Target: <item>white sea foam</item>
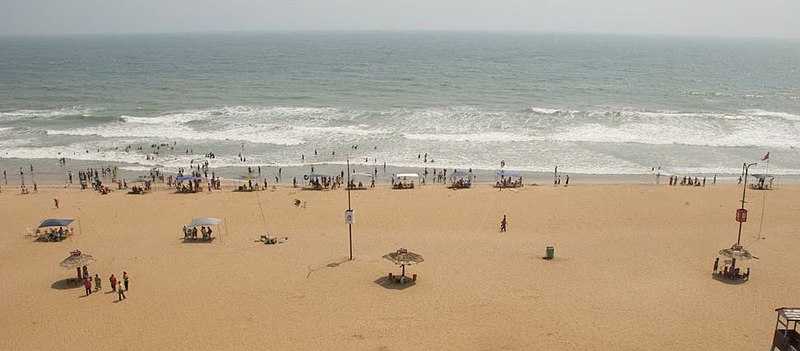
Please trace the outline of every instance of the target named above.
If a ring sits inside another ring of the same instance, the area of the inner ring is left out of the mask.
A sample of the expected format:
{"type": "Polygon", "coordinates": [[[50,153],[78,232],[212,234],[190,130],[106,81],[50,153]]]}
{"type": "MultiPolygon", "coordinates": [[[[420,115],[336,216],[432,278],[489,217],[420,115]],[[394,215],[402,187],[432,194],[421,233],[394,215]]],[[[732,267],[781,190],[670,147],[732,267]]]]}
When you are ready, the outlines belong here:
{"type": "Polygon", "coordinates": [[[758,109],[750,109],[741,111],[753,116],[765,117],[769,117],[780,118],[792,121],[800,121],[800,115],[785,112],[781,112],[769,111],[758,109]]]}
{"type": "Polygon", "coordinates": [[[542,139],[526,135],[501,132],[486,132],[484,133],[458,134],[439,134],[417,133],[407,133],[402,135],[407,139],[414,140],[432,141],[453,142],[475,142],[486,143],[509,142],[514,142],[540,140],[542,139]]]}
{"type": "Polygon", "coordinates": [[[561,112],[560,110],[556,109],[549,108],[533,107],[529,107],[529,111],[535,113],[548,115],[557,114],[561,112]]]}
{"type": "Polygon", "coordinates": [[[10,121],[40,118],[55,118],[67,116],[76,116],[74,115],[84,116],[91,115],[94,110],[77,106],[71,107],[45,110],[25,109],[2,112],[0,112],[0,121],[10,121]]]}

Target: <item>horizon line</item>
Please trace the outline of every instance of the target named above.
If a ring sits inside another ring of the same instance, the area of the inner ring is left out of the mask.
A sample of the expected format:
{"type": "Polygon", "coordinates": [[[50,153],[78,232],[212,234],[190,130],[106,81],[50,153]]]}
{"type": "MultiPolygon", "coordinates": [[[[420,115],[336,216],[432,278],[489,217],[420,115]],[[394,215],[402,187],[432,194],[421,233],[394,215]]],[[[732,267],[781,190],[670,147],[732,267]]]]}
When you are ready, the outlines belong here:
{"type": "Polygon", "coordinates": [[[146,31],[112,32],[75,32],[53,33],[0,33],[0,38],[33,38],[97,36],[118,36],[139,35],[143,36],[209,34],[321,34],[325,33],[356,34],[390,34],[413,33],[438,33],[461,34],[514,34],[537,35],[575,35],[598,36],[643,37],[677,38],[684,39],[759,40],[767,40],[790,41],[800,40],[800,36],[761,36],[757,35],[749,36],[730,36],[715,34],[698,34],[646,32],[639,33],[621,32],[557,31],[527,30],[482,29],[239,29],[235,30],[199,30],[177,31],[146,31]]]}

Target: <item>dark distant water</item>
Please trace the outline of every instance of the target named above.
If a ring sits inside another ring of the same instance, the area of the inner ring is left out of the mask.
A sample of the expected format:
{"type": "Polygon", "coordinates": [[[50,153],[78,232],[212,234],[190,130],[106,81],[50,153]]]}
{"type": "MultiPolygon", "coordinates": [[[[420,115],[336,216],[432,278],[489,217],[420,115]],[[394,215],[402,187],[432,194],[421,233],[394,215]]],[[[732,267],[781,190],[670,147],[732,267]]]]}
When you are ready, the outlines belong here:
{"type": "Polygon", "coordinates": [[[345,153],[398,165],[418,165],[417,154],[428,152],[437,167],[496,168],[502,158],[510,168],[548,172],[555,165],[574,173],[644,173],[659,165],[667,172],[737,172],[742,162],[772,151],[771,171],[800,175],[800,41],[749,40],[583,35],[448,33],[267,33],[235,34],[137,35],[0,38],[0,157],[114,160],[150,165],[181,166],[209,151],[218,153],[211,166],[241,165],[237,155],[243,148],[250,164],[295,165],[305,153],[306,161],[343,162],[345,153]],[[181,152],[164,152],[148,161],[144,151],[123,152],[124,145],[149,145],[156,142],[177,142],[181,152]]]}

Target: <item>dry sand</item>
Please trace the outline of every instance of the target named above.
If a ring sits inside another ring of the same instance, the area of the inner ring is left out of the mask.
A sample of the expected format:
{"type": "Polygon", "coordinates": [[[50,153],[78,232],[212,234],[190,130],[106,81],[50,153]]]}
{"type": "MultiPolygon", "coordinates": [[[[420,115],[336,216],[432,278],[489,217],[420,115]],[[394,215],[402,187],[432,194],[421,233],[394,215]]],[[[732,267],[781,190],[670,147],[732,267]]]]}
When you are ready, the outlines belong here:
{"type": "Polygon", "coordinates": [[[159,192],[138,197],[117,192],[105,197],[90,191],[47,189],[25,197],[5,191],[0,195],[3,228],[0,237],[0,349],[5,350],[248,350],[499,350],[685,350],[766,350],[771,340],[776,307],[800,304],[800,225],[800,186],[788,185],[769,193],[763,240],[756,239],[763,193],[751,192],[750,216],[742,240],[761,259],[753,263],[752,281],[742,285],[726,285],[709,277],[716,251],[736,241],[734,213],[740,193],[734,185],[696,188],[643,185],[578,185],[567,188],[544,186],[498,192],[485,184],[469,190],[451,191],[437,185],[410,191],[377,190],[353,192],[355,261],[347,262],[347,228],[342,219],[347,197],[344,191],[308,192],[285,188],[259,193],[218,192],[186,195],[159,192]],[[75,247],[98,258],[89,271],[102,274],[104,292],[83,298],[83,288],[61,289],[52,286],[75,273],[57,265],[75,247]],[[385,288],[374,281],[398,269],[380,256],[401,246],[422,254],[427,261],[409,270],[420,275],[417,284],[402,290],[385,288]],[[45,217],[77,217],[78,234],[60,243],[34,242],[23,234],[45,217]],[[217,240],[209,244],[182,244],[180,228],[194,216],[211,216],[225,219],[217,240]],[[109,290],[108,275],[125,270],[132,276],[128,299],[118,304],[109,290]],[[267,246],[253,241],[266,231],[290,237],[286,244],[267,246]],[[541,259],[547,244],[555,244],[557,258],[549,262],[541,259]],[[498,234],[498,221],[505,212],[509,218],[509,232],[498,234]],[[306,209],[292,206],[295,198],[307,201],[306,209]],[[53,209],[53,197],[61,199],[61,209],[53,209]]]}

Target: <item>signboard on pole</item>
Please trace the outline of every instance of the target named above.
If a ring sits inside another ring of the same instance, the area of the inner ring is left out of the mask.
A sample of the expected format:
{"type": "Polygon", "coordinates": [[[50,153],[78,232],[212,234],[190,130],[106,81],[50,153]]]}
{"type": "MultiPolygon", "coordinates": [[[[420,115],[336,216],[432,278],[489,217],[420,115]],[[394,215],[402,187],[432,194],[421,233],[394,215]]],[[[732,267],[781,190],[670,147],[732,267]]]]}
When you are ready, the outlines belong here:
{"type": "Polygon", "coordinates": [[[345,211],[345,220],[346,224],[353,224],[354,222],[354,211],[351,209],[345,211]]]}
{"type": "Polygon", "coordinates": [[[742,208],[741,209],[737,209],[736,214],[736,221],[742,223],[746,222],[747,220],[747,210],[742,208]]]}

